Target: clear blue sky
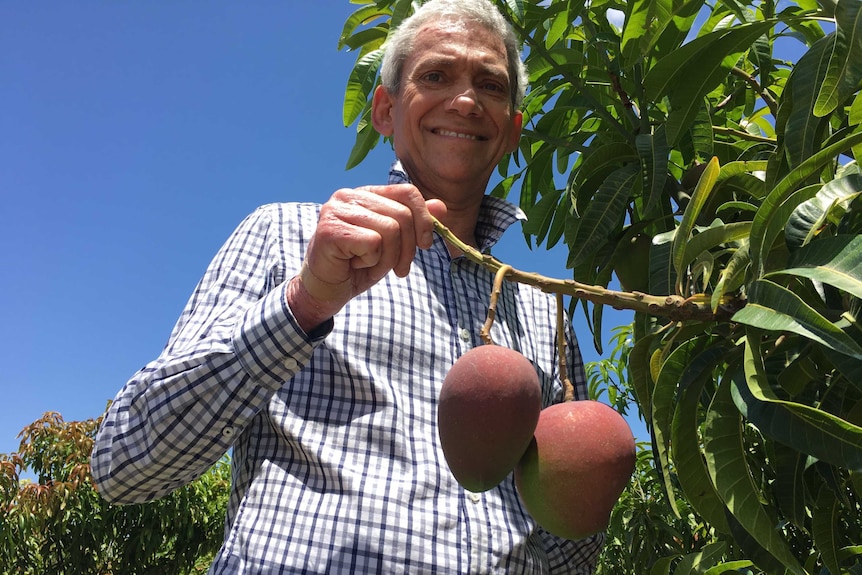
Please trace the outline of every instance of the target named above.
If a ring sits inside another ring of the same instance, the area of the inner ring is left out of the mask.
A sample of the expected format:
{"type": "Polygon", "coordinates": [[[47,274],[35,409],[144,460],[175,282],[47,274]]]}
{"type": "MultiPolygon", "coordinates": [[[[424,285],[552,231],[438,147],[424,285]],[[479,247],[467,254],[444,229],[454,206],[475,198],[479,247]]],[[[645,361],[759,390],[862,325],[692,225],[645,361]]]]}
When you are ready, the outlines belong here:
{"type": "MultiPolygon", "coordinates": [[[[0,453],[18,450],[17,432],[47,411],[58,411],[68,420],[96,417],[134,371],[157,356],[187,299],[212,256],[240,220],[258,205],[278,201],[324,201],[336,188],[384,182],[392,151],[382,145],[357,169],[343,169],[354,140],[354,128],[343,128],[341,110],[344,87],[356,55],[335,50],[344,20],[357,7],[344,0],[226,2],[6,2],[0,9],[0,230],[0,280],[1,364],[0,453]]],[[[564,249],[529,251],[519,231],[514,229],[495,253],[516,268],[567,278],[564,249]]],[[[584,323],[577,319],[585,359],[597,359],[584,323]]],[[[623,320],[611,313],[604,331],[623,320]]]]}

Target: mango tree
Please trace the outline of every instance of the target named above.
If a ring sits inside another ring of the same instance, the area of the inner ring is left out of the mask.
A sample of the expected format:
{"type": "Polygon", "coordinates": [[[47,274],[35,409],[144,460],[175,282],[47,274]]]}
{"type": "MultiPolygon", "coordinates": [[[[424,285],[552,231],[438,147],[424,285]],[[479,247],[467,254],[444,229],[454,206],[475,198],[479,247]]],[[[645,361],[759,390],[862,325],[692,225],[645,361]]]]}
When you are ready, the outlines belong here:
{"type": "Polygon", "coordinates": [[[230,465],[226,456],[198,480],[157,501],[127,506],[111,505],[98,495],[90,473],[89,458],[101,418],[66,422],[59,413],[49,412],[22,430],[19,452],[0,456],[0,572],[24,575],[136,574],[188,575],[205,573],[222,542],[230,479],[230,465]]]}
{"type": "MultiPolygon", "coordinates": [[[[510,269],[505,276],[571,297],[570,313],[584,313],[601,352],[603,311],[607,305],[634,310],[626,374],[651,436],[654,474],[671,522],[688,518],[704,527],[688,546],[668,546],[647,565],[651,573],[862,573],[862,332],[858,320],[862,290],[862,176],[855,156],[862,152],[862,0],[743,1],[663,0],[498,0],[498,4],[522,40],[532,86],[524,103],[525,129],[519,151],[501,161],[494,195],[515,198],[530,217],[523,230],[529,244],[550,248],[562,242],[569,249],[558,279],[510,269]]],[[[344,124],[357,127],[356,143],[347,166],[356,166],[379,141],[367,119],[386,35],[415,7],[412,0],[352,0],[358,7],[345,23],[339,45],[357,55],[345,92],[344,124]]],[[[501,260],[472,254],[489,267],[500,270],[501,260]]]]}

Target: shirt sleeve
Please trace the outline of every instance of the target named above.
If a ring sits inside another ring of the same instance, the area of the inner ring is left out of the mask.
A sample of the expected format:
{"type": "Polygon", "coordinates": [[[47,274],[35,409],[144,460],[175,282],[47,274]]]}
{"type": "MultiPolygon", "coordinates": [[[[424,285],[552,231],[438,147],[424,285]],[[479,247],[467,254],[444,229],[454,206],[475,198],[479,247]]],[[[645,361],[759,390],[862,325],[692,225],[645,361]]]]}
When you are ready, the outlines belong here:
{"type": "MultiPolygon", "coordinates": [[[[136,373],[124,386],[110,405],[97,435],[91,458],[92,473],[100,494],[110,502],[126,504],[143,502],[159,498],[199,477],[229,449],[240,432],[265,405],[279,387],[304,366],[328,329],[311,338],[300,328],[286,302],[283,286],[286,272],[283,237],[303,238],[300,218],[283,218],[283,209],[271,206],[258,209],[241,223],[214,258],[186,306],[160,356],[136,373]]],[[[288,247],[299,252],[305,249],[295,240],[288,247]]]]}

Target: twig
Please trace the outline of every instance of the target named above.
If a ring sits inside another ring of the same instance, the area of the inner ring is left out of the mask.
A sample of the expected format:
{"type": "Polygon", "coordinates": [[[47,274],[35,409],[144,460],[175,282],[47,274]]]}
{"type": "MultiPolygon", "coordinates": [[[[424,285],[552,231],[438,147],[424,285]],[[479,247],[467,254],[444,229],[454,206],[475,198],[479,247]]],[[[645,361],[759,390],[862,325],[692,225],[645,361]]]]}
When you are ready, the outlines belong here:
{"type": "Polygon", "coordinates": [[[491,337],[490,332],[496,313],[496,309],[499,297],[502,292],[502,285],[506,275],[509,271],[513,269],[511,266],[503,264],[496,272],[493,288],[490,298],[486,319],[480,331],[480,335],[484,343],[492,346],[494,343],[491,337]]]}
{"type": "Polygon", "coordinates": [[[732,74],[744,80],[748,85],[752,87],[759,96],[763,99],[773,116],[774,117],[778,115],[778,105],[771,93],[764,89],[754,77],[738,67],[734,67],[730,70],[732,74]]]}
{"type": "Polygon", "coordinates": [[[566,356],[566,341],[565,336],[563,308],[564,308],[563,294],[556,293],[557,309],[557,333],[558,363],[561,381],[562,381],[564,394],[564,401],[574,401],[574,388],[568,376],[568,372],[566,356]]]}
{"type": "MultiPolygon", "coordinates": [[[[525,272],[512,268],[507,270],[505,276],[508,280],[536,287],[545,292],[564,295],[602,305],[608,305],[616,309],[626,309],[668,318],[674,321],[694,320],[703,321],[729,321],[732,315],[746,304],[745,300],[740,298],[723,297],[716,311],[712,311],[709,296],[704,294],[687,298],[676,295],[659,296],[636,292],[623,292],[581,283],[576,281],[551,278],[532,272],[525,272]]],[[[496,273],[505,264],[490,255],[484,254],[460,240],[445,226],[435,219],[434,222],[435,230],[449,242],[463,252],[465,257],[496,273]]]]}

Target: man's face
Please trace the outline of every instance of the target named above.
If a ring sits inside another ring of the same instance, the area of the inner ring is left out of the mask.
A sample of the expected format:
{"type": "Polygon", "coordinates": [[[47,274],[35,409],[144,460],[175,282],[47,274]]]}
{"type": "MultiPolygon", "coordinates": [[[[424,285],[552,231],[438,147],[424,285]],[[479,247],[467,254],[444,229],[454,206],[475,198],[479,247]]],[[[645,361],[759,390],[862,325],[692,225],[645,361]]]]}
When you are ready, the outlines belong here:
{"type": "Polygon", "coordinates": [[[400,93],[394,96],[381,87],[375,94],[373,118],[375,128],[385,136],[392,136],[396,152],[414,183],[424,192],[433,196],[455,186],[466,192],[484,191],[493,170],[503,155],[515,149],[520,135],[521,113],[513,110],[505,47],[502,40],[481,26],[443,20],[424,25],[417,34],[414,50],[404,64],[400,93]]]}

